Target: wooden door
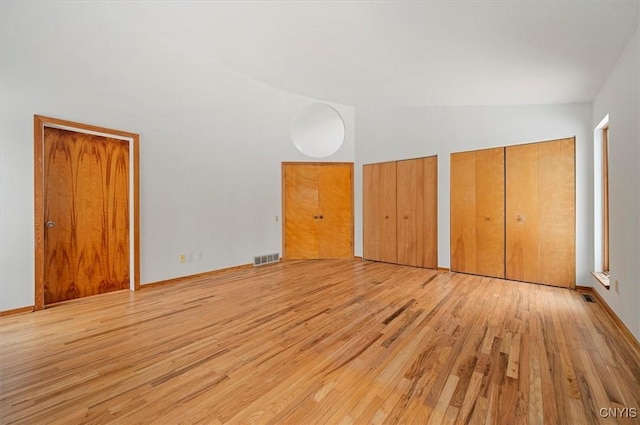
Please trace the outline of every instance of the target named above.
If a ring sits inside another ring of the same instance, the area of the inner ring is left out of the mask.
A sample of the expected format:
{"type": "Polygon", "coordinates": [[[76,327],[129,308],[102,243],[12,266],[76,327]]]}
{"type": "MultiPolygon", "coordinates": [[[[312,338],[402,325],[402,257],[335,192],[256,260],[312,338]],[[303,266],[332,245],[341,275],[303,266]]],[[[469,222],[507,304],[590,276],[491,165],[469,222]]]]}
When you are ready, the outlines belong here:
{"type": "Polygon", "coordinates": [[[505,194],[504,177],[504,147],[451,154],[451,241],[451,270],[461,272],[501,278],[505,276],[505,261],[504,242],[505,238],[504,217],[504,198],[505,194]]]}
{"type": "Polygon", "coordinates": [[[127,141],[54,128],[46,127],[44,131],[44,216],[45,220],[44,249],[44,303],[49,304],[80,297],[129,288],[129,145],[127,141]]]}
{"type": "Polygon", "coordinates": [[[393,263],[397,263],[397,245],[396,241],[397,233],[396,219],[397,215],[396,204],[396,162],[386,162],[388,163],[369,164],[363,166],[363,255],[365,259],[393,263]]]}
{"type": "Polygon", "coordinates": [[[398,161],[396,165],[397,213],[397,263],[414,266],[430,268],[437,268],[437,156],[408,160],[398,161]]]}
{"type": "Polygon", "coordinates": [[[507,177],[506,194],[506,254],[507,262],[506,275],[509,279],[548,284],[571,288],[575,287],[575,138],[554,141],[506,147],[506,173],[507,177]]]}
{"type": "Polygon", "coordinates": [[[283,163],[283,171],[284,259],[353,258],[353,201],[352,164],[344,163],[283,163]]]}
{"type": "Polygon", "coordinates": [[[284,259],[318,259],[318,167],[314,165],[301,165],[285,164],[283,168],[284,194],[284,259]]]}
{"type": "Polygon", "coordinates": [[[352,164],[323,164],[318,166],[318,258],[353,258],[353,213],[352,164]]]}

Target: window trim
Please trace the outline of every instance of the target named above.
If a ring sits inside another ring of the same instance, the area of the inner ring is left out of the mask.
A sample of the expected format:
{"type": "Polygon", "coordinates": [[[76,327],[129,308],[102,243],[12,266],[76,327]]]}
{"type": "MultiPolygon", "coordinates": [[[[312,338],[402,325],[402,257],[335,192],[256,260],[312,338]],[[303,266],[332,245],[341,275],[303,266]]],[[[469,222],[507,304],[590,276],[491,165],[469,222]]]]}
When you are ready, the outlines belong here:
{"type": "Polygon", "coordinates": [[[609,226],[610,220],[609,181],[609,147],[610,143],[609,120],[608,113],[597,126],[594,130],[594,266],[592,274],[597,281],[603,285],[606,289],[610,289],[610,281],[609,277],[610,267],[610,230],[609,226]]]}

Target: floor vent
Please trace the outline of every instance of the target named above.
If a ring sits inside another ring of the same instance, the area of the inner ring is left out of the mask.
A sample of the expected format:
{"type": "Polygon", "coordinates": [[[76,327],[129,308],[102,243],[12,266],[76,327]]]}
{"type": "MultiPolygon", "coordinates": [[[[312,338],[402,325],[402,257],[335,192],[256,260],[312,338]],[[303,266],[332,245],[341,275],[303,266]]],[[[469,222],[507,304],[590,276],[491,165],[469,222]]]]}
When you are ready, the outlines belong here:
{"type": "Polygon", "coordinates": [[[279,253],[272,253],[274,254],[269,254],[258,256],[254,256],[254,266],[259,266],[278,262],[280,260],[280,256],[279,253]]]}
{"type": "Polygon", "coordinates": [[[596,302],[591,295],[587,294],[582,294],[582,296],[586,302],[594,303],[596,302]]]}

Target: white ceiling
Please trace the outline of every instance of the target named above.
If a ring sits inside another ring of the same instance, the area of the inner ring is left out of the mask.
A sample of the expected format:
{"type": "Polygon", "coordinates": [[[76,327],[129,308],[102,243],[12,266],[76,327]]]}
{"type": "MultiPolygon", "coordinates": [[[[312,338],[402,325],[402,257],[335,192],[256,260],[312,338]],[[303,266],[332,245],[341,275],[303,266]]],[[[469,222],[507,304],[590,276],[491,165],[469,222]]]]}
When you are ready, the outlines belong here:
{"type": "Polygon", "coordinates": [[[592,101],[639,23],[640,1],[512,1],[296,1],[172,2],[138,3],[139,25],[206,55],[266,84],[294,93],[350,105],[468,105],[568,103],[592,101]]]}

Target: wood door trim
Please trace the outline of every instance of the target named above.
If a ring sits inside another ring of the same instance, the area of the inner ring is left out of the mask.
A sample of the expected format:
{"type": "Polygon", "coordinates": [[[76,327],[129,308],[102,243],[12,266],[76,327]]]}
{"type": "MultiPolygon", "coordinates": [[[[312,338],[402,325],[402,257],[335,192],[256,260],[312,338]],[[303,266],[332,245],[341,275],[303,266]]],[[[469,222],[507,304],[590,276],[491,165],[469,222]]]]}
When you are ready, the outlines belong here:
{"type": "Polygon", "coordinates": [[[353,162],[310,162],[299,161],[295,162],[283,162],[281,163],[283,167],[289,165],[301,165],[305,166],[314,165],[318,166],[345,165],[351,165],[352,169],[353,167],[353,162]]]}
{"type": "Polygon", "coordinates": [[[352,257],[354,252],[355,240],[354,230],[355,226],[354,221],[354,162],[321,162],[287,161],[285,162],[281,162],[281,233],[282,257],[285,261],[287,259],[285,229],[286,215],[285,200],[285,170],[287,166],[303,165],[306,166],[313,165],[317,166],[338,165],[348,165],[350,168],[350,180],[351,192],[350,196],[351,200],[350,204],[350,213],[351,241],[352,257]]]}
{"type": "Polygon", "coordinates": [[[140,236],[139,232],[140,224],[139,197],[139,134],[90,125],[38,115],[34,115],[34,223],[35,245],[34,261],[35,271],[35,310],[41,310],[45,307],[44,302],[44,280],[45,276],[44,257],[44,127],[53,127],[86,133],[95,133],[105,136],[128,140],[130,144],[130,150],[129,155],[132,172],[133,187],[132,187],[129,201],[134,203],[129,207],[133,214],[132,244],[133,248],[133,276],[134,290],[140,290],[140,236]]]}

